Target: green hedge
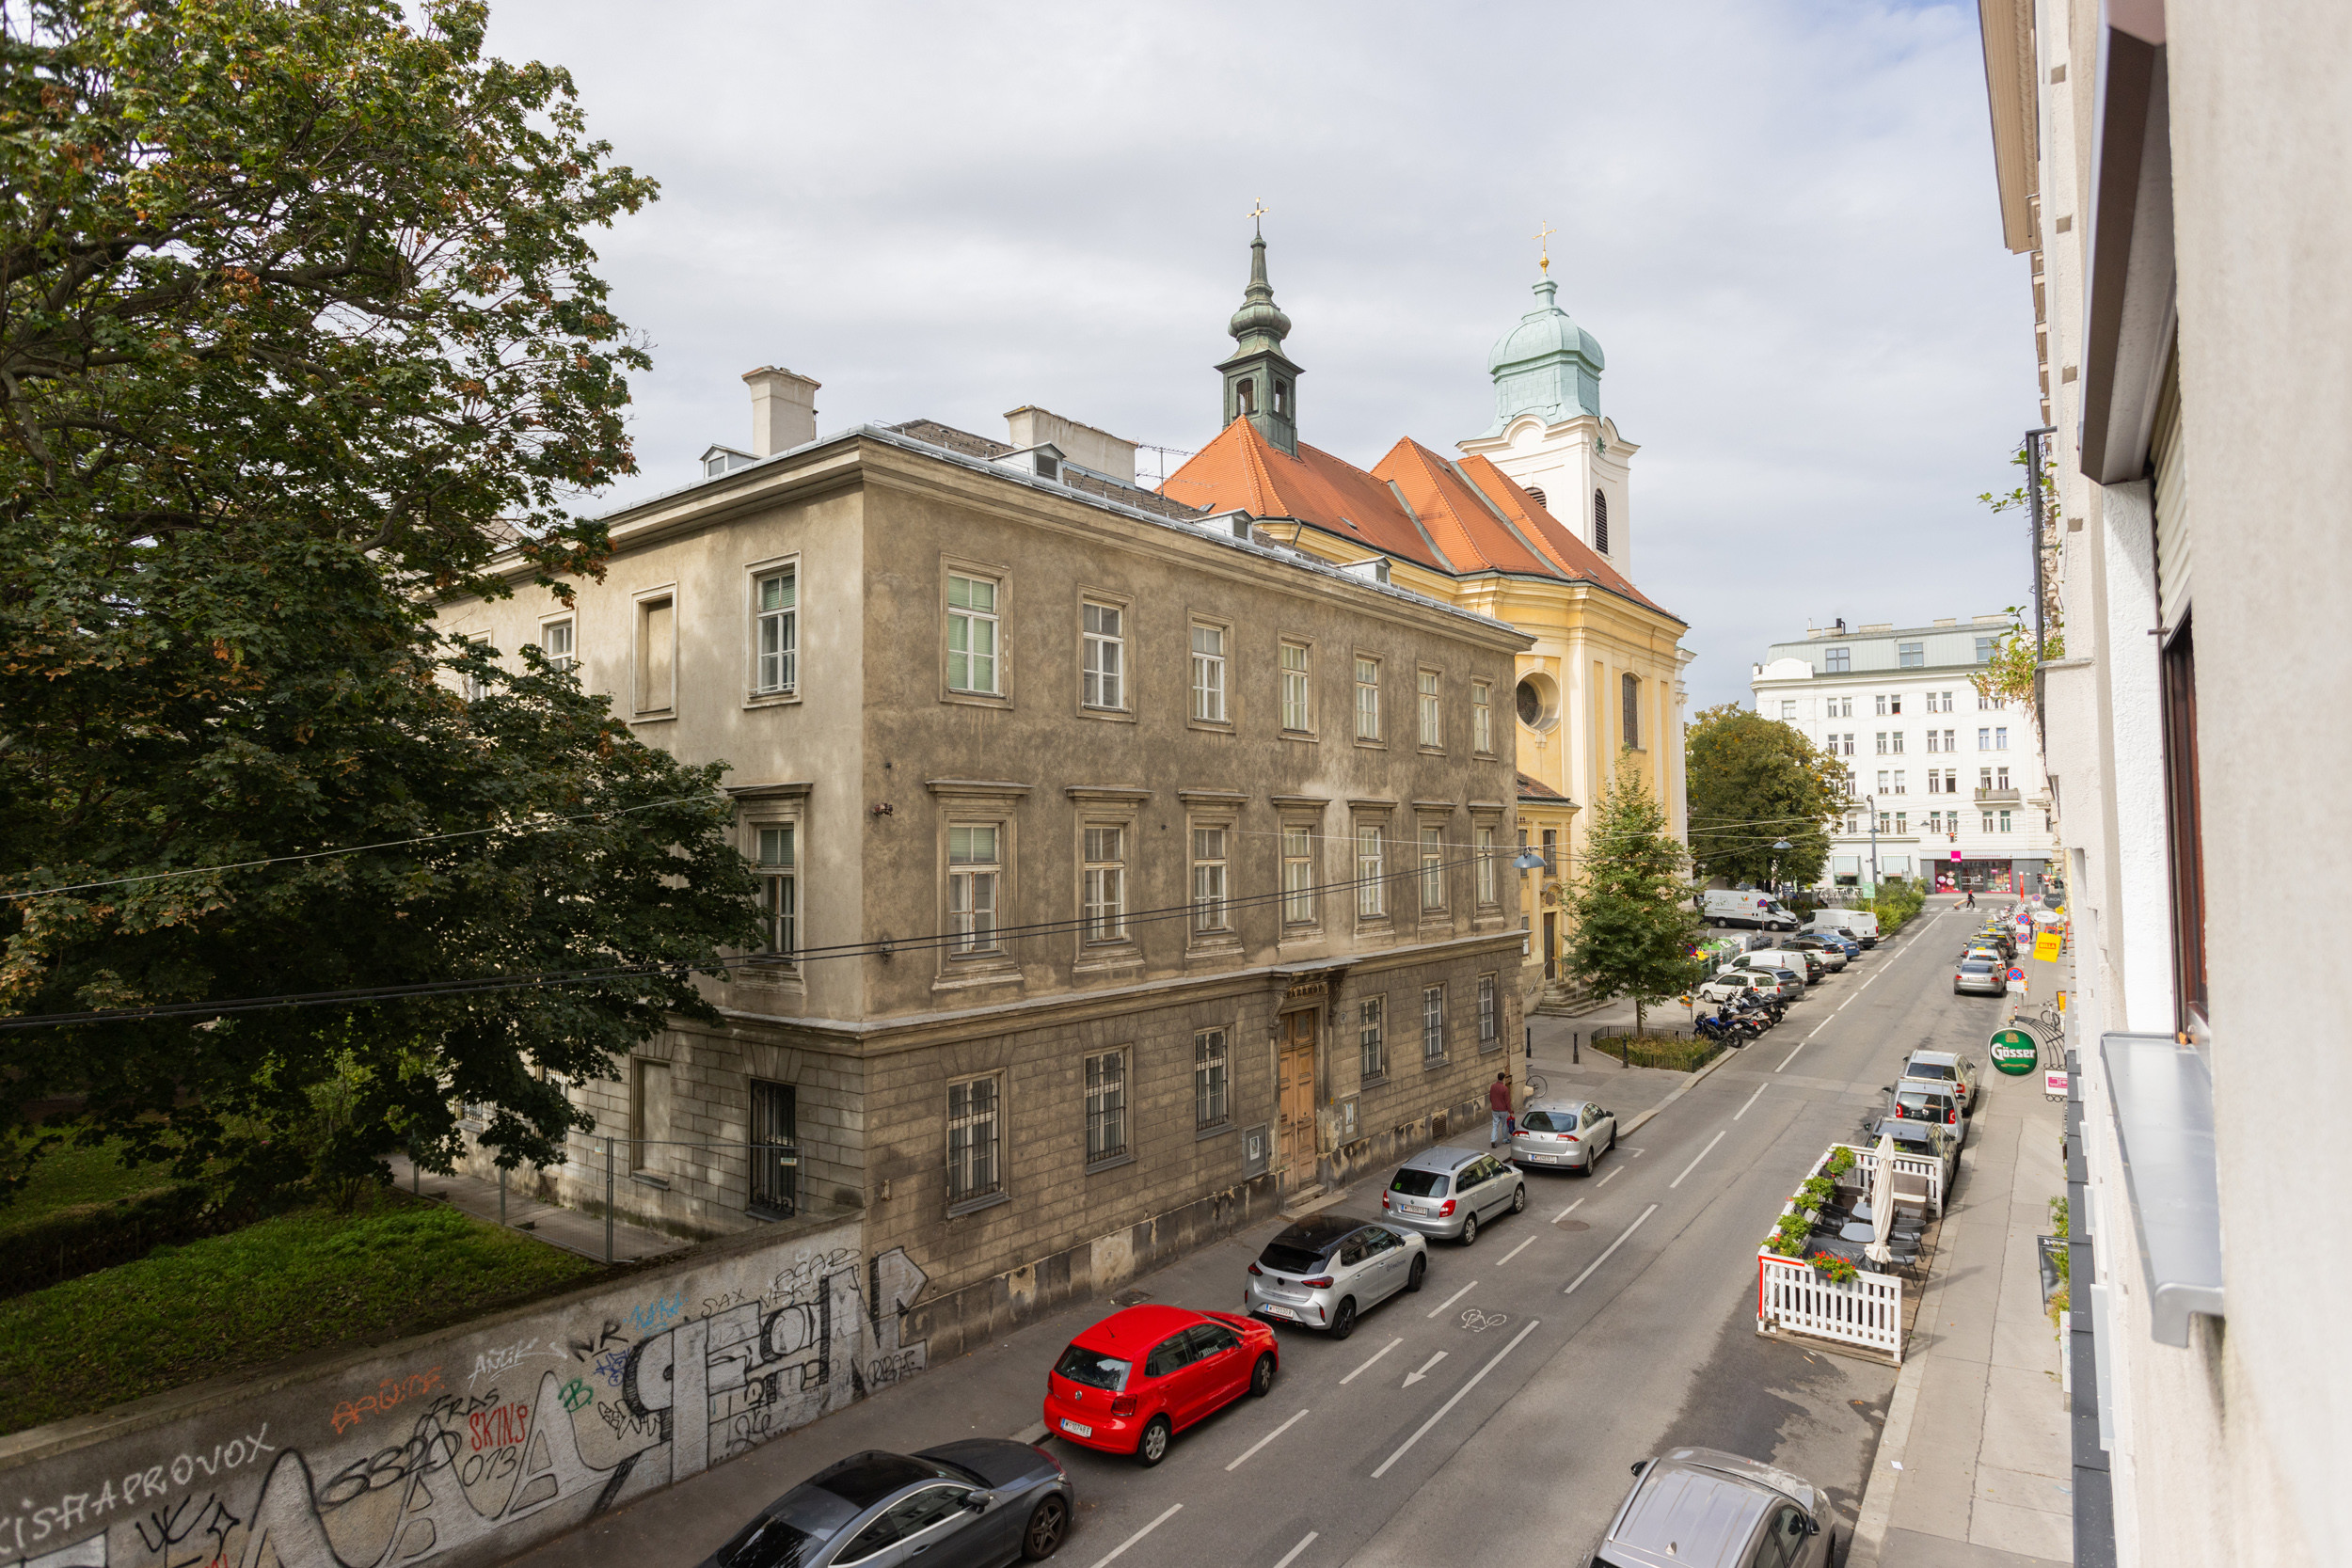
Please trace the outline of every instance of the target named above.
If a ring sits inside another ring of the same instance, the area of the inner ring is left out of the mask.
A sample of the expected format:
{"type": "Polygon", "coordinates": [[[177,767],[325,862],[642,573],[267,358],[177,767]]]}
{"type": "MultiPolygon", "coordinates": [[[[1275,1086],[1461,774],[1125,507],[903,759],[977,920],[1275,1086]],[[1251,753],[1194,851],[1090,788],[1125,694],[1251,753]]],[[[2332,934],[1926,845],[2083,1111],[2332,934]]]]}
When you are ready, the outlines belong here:
{"type": "Polygon", "coordinates": [[[1630,1055],[1630,1066],[1692,1071],[1709,1063],[1726,1048],[1723,1043],[1704,1037],[1605,1035],[1597,1033],[1591,1043],[1592,1050],[1623,1062],[1630,1055]]]}
{"type": "Polygon", "coordinates": [[[1919,912],[1924,906],[1925,893],[1919,884],[1907,881],[1882,882],[1876,897],[1869,908],[1879,922],[1882,940],[1892,936],[1919,912]]]}
{"type": "Polygon", "coordinates": [[[233,1222],[200,1183],[183,1183],[112,1202],[67,1208],[10,1228],[0,1250],[0,1297],[15,1295],[146,1257],[158,1244],[177,1244],[229,1229],[233,1222]]]}

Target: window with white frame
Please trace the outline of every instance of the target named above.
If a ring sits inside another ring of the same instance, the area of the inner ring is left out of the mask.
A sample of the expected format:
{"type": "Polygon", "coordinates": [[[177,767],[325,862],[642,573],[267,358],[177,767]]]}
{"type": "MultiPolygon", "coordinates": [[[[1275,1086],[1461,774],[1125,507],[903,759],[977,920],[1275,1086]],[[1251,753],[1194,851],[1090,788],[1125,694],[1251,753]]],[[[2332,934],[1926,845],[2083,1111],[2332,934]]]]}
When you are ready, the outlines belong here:
{"type": "Polygon", "coordinates": [[[1312,852],[1312,833],[1306,825],[1285,824],[1281,830],[1283,922],[1292,925],[1311,925],[1316,920],[1316,898],[1312,852]]]}
{"type": "Polygon", "coordinates": [[[1988,636],[1979,636],[1975,639],[1975,662],[1980,664],[1989,663],[1994,657],[1996,641],[1995,638],[1988,636]]]}
{"type": "Polygon", "coordinates": [[[1385,1076],[1388,1065],[1384,1030],[1384,997],[1372,997],[1360,1001],[1359,1014],[1360,1076],[1368,1081],[1385,1076]]]}
{"type": "Polygon", "coordinates": [[[999,825],[957,825],[949,827],[949,911],[955,952],[966,953],[994,948],[1002,869],[1000,841],[1001,829],[999,825]]]}
{"type": "Polygon", "coordinates": [[[1226,721],[1226,632],[1219,626],[1196,623],[1191,627],[1191,662],[1192,717],[1197,721],[1221,723],[1226,721]]]}
{"type": "Polygon", "coordinates": [[[2011,832],[2011,812],[2008,810],[2003,810],[1997,813],[1999,824],[1998,831],[2004,833],[2011,832]]]}
{"type": "Polygon", "coordinates": [[[1125,939],[1125,830],[1123,825],[1089,825],[1083,829],[1083,856],[1082,922],[1088,942],[1112,942],[1125,939]]]}
{"type": "Polygon", "coordinates": [[[1905,737],[1906,732],[1898,731],[1890,732],[1891,754],[1903,754],[1905,751],[1905,737]]]}
{"type": "Polygon", "coordinates": [[[545,623],[540,629],[540,646],[543,657],[550,668],[559,672],[571,670],[577,662],[575,648],[575,623],[570,618],[545,623]]]}
{"type": "Polygon", "coordinates": [[[1425,749],[1441,749],[1443,737],[1439,688],[1440,674],[1436,671],[1423,669],[1417,672],[1419,745],[1425,749]]]}
{"type": "Polygon", "coordinates": [[[1980,831],[1989,833],[1994,831],[1994,815],[1990,812],[1985,812],[1981,814],[1981,824],[1980,831]]]}
{"type": "Polygon", "coordinates": [[[1990,791],[1993,787],[1993,770],[1989,768],[1980,768],[1979,789],[1990,791]]]}
{"type": "Polygon", "coordinates": [[[1879,812],[1877,816],[1877,832],[1883,835],[1891,832],[1891,815],[1886,812],[1879,812]]]}
{"type": "Polygon", "coordinates": [[[1474,830],[1474,856],[1476,870],[1476,898],[1481,905],[1493,905],[1499,903],[1498,883],[1495,861],[1496,850],[1495,844],[1496,830],[1491,826],[1481,825],[1474,830]]]}
{"type": "Polygon", "coordinates": [[[1220,1028],[1197,1031],[1195,1038],[1194,1080],[1197,1129],[1208,1129],[1223,1125],[1231,1119],[1226,1031],[1220,1028]]]}
{"type": "Polygon", "coordinates": [[[1833,647],[1825,650],[1824,673],[1847,673],[1851,667],[1851,647],[1833,647]]]}
{"type": "Polygon", "coordinates": [[[1482,755],[1491,753],[1493,749],[1492,697],[1490,683],[1480,681],[1472,684],[1473,751],[1482,755]]]}
{"type": "Polygon", "coordinates": [[[755,690],[762,695],[792,692],[797,689],[797,573],[793,569],[760,574],[754,580],[755,669],[755,690]]]}
{"type": "Polygon", "coordinates": [[[755,874],[758,878],[762,915],[763,954],[787,959],[797,951],[797,859],[794,824],[757,827],[755,874]]]}
{"type": "Polygon", "coordinates": [[[1896,769],[1893,773],[1893,784],[1892,792],[1898,795],[1907,793],[1905,782],[1906,773],[1904,769],[1896,769]]]}
{"type": "Polygon", "coordinates": [[[1957,752],[1957,731],[1953,729],[1947,729],[1942,732],[1943,743],[1943,750],[1948,753],[1957,752]]]}
{"type": "Polygon", "coordinates": [[[1887,754],[1889,749],[1887,732],[1875,732],[1876,754],[1887,754]]]}
{"type": "Polygon", "coordinates": [[[2009,733],[2007,727],[1996,727],[1994,732],[1994,749],[1997,751],[2006,751],[2009,747],[2009,733]]]}
{"type": "Polygon", "coordinates": [[[951,1206],[989,1196],[1003,1190],[1000,1152],[1001,1085],[993,1074],[949,1085],[947,1095],[947,1199],[951,1206]]]}
{"type": "Polygon", "coordinates": [[[1907,820],[1907,816],[1906,812],[1897,811],[1895,815],[1895,833],[1899,836],[1908,834],[1907,820]]]}
{"type": "Polygon", "coordinates": [[[1886,770],[1878,770],[1877,779],[1877,793],[1883,794],[1890,792],[1890,773],[1886,770]]]}
{"type": "Polygon", "coordinates": [[[1926,743],[1925,750],[1931,753],[1939,751],[1939,731],[1931,729],[1925,732],[1926,743]]]}
{"type": "Polygon", "coordinates": [[[1887,711],[1890,716],[1899,716],[1902,711],[1902,694],[1898,692],[1888,694],[1888,703],[1887,711]]]}
{"type": "Polygon", "coordinates": [[[1115,1051],[1084,1057],[1087,1163],[1092,1164],[1121,1158],[1128,1152],[1128,1129],[1125,1051],[1115,1051]]]}
{"type": "Polygon", "coordinates": [[[1355,735],[1359,740],[1376,741],[1381,737],[1380,716],[1379,660],[1359,656],[1355,658],[1355,735]]]}
{"type": "Polygon", "coordinates": [[[1124,622],[1122,607],[1089,601],[1082,603],[1082,706],[1116,712],[1124,708],[1124,622]]]}
{"type": "Polygon", "coordinates": [[[1925,661],[1923,641],[1904,641],[1898,644],[1899,668],[1924,667],[1925,661]]]}
{"type": "Polygon", "coordinates": [[[1228,830],[1220,826],[1192,828],[1192,928],[1197,932],[1222,931],[1228,927],[1229,914],[1227,884],[1228,858],[1228,830]]]}
{"type": "Polygon", "coordinates": [[[1360,917],[1378,917],[1386,912],[1385,896],[1384,830],[1376,825],[1359,825],[1356,833],[1356,872],[1359,913],[1360,917]]]}
{"type": "Polygon", "coordinates": [[[1279,645],[1279,664],[1281,687],[1281,724],[1285,731],[1303,734],[1311,732],[1311,717],[1310,670],[1310,649],[1306,643],[1285,641],[1279,645]]]}
{"type": "Polygon", "coordinates": [[[1780,717],[1785,721],[1794,721],[1797,717],[1797,704],[1795,700],[1783,700],[1780,704],[1781,709],[1780,717]]]}
{"type": "Polygon", "coordinates": [[[1498,976],[1490,973],[1478,976],[1478,1038],[1483,1046],[1498,1040],[1500,1033],[1498,976]]]}
{"type": "Polygon", "coordinates": [[[1992,749],[1991,739],[1992,732],[1991,727],[1980,727],[1979,731],[1978,747],[1979,751],[1987,751],[1992,749]]]}
{"type": "Polygon", "coordinates": [[[951,691],[988,695],[1000,695],[999,666],[999,584],[993,579],[951,573],[948,578],[948,686],[951,691]]]}
{"type": "Polygon", "coordinates": [[[1874,694],[1875,714],[1879,716],[1885,716],[1888,711],[1886,695],[1883,693],[1874,694]]]}
{"type": "Polygon", "coordinates": [[[2001,790],[2007,790],[2010,788],[2010,770],[2006,766],[1995,768],[1995,783],[1994,787],[2001,790]]]}
{"type": "Polygon", "coordinates": [[[1445,1053],[1444,1022],[1444,987],[1440,985],[1424,987],[1422,994],[1423,1053],[1425,1062],[1442,1058],[1445,1053]]]}
{"type": "Polygon", "coordinates": [[[1420,829],[1421,908],[1424,912],[1443,910],[1445,887],[1443,830],[1439,827],[1424,826],[1420,829]]]}

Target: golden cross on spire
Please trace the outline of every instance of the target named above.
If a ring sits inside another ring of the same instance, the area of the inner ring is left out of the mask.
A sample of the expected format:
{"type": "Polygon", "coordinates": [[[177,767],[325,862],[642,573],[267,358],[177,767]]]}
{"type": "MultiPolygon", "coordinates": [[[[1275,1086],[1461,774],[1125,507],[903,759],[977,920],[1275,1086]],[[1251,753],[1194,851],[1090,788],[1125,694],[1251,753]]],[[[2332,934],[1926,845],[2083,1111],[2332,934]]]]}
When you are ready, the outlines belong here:
{"type": "Polygon", "coordinates": [[[1270,210],[1263,206],[1263,199],[1259,198],[1254,202],[1252,210],[1244,215],[1249,215],[1257,226],[1257,231],[1262,234],[1262,217],[1270,214],[1270,210]]]}
{"type": "Polygon", "coordinates": [[[1549,263],[1548,236],[1558,230],[1546,223],[1539,219],[1539,229],[1533,237],[1537,238],[1542,248],[1539,265],[1542,272],[1548,277],[1549,263]]]}

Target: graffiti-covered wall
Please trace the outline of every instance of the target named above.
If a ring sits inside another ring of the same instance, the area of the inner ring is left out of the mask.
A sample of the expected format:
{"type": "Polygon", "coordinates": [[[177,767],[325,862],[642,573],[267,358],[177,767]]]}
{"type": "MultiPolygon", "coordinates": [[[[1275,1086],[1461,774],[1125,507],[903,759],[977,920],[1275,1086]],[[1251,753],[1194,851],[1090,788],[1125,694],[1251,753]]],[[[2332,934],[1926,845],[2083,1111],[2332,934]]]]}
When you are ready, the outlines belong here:
{"type": "Polygon", "coordinates": [[[699,1471],[925,1368],[926,1346],[902,1340],[901,1321],[926,1291],[927,1276],[899,1248],[866,1259],[858,1222],[787,1226],[714,1244],[666,1269],[280,1379],[256,1378],[249,1395],[199,1387],[99,1424],[68,1423],[0,1440],[0,1565],[126,1568],[464,1568],[498,1560],[628,1498],[699,1471]]]}

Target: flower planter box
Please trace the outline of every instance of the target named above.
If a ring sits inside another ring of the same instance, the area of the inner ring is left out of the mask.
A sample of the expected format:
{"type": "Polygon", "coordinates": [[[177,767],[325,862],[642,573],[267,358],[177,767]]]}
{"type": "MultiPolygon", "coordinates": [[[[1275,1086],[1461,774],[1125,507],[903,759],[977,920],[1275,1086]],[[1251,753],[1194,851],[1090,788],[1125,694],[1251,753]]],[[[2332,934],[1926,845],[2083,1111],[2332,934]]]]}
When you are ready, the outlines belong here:
{"type": "MultiPolygon", "coordinates": [[[[1790,1258],[1772,1249],[1770,1237],[1757,1253],[1757,1330],[1764,1334],[1791,1334],[1851,1347],[1901,1363],[1904,1335],[1904,1280],[1897,1275],[1862,1271],[1846,1282],[1836,1281],[1812,1265],[1809,1255],[1790,1258]]],[[[1899,1191],[1941,1212],[1940,1164],[1898,1155],[1893,1170],[1899,1191]]],[[[1847,1208],[1867,1198],[1877,1158],[1871,1149],[1834,1145],[1813,1170],[1820,1173],[1840,1147],[1850,1148],[1854,1164],[1837,1180],[1836,1200],[1847,1208]]],[[[1810,1214],[1800,1193],[1784,1205],[1781,1215],[1810,1214]]]]}

